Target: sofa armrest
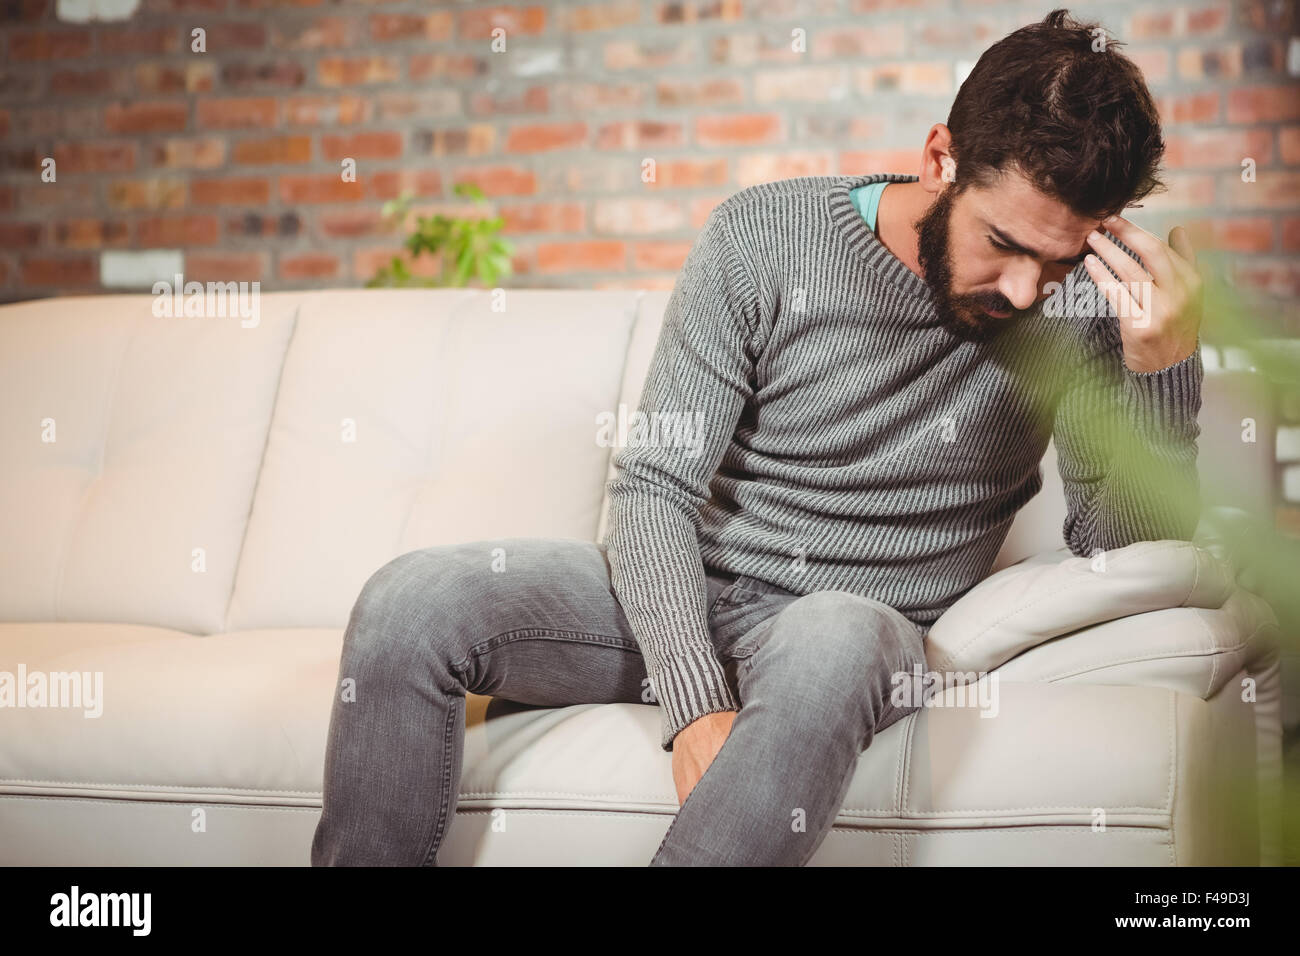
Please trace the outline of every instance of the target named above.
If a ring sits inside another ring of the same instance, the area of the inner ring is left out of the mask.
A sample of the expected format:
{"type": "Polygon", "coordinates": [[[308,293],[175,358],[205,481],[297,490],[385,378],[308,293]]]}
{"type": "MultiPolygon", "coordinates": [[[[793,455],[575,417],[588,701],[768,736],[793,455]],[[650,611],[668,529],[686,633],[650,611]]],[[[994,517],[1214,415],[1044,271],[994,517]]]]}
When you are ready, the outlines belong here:
{"type": "Polygon", "coordinates": [[[1040,553],[992,575],[972,588],[937,620],[928,633],[926,647],[928,668],[939,673],[991,672],[1031,648],[1097,625],[1176,608],[1222,609],[1237,587],[1232,566],[1193,542],[1170,540],[1137,543],[1089,558],[1074,557],[1065,549],[1040,553]]]}

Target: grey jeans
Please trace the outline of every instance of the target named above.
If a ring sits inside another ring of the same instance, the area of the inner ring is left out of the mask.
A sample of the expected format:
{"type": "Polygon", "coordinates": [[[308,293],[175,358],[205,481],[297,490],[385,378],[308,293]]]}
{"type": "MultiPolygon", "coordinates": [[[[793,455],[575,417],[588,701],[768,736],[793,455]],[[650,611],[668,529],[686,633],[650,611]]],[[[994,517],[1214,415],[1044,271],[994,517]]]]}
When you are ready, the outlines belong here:
{"type": "MultiPolygon", "coordinates": [[[[326,750],[323,809],[310,852],[312,865],[433,865],[456,808],[462,762],[465,692],[541,706],[643,701],[647,672],[640,650],[612,588],[604,547],[574,540],[514,538],[420,549],[392,559],[369,578],[352,610],[344,639],[338,682],[353,681],[354,695],[336,689],[326,750]]],[[[924,664],[923,631],[895,610],[873,599],[829,590],[800,596],[753,578],[707,574],[710,629],[717,655],[741,707],[724,746],[678,811],[650,865],[803,865],[830,831],[861,755],[879,731],[917,708],[892,705],[893,675],[924,664]]]]}

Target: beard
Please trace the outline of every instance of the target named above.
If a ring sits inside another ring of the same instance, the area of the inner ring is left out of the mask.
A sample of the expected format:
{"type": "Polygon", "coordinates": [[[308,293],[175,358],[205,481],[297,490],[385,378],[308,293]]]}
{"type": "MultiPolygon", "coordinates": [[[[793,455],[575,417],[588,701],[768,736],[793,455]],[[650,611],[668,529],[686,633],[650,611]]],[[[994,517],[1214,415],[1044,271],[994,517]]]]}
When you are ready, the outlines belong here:
{"type": "Polygon", "coordinates": [[[954,336],[968,341],[983,342],[992,339],[1017,317],[1017,313],[1003,295],[996,291],[961,296],[952,291],[952,260],[950,247],[949,224],[952,207],[959,193],[956,187],[951,185],[942,191],[915,225],[918,231],[918,256],[925,280],[932,292],[937,313],[943,327],[954,336]],[[1013,314],[1007,319],[995,318],[984,312],[985,308],[1001,312],[1009,311],[1013,314]]]}

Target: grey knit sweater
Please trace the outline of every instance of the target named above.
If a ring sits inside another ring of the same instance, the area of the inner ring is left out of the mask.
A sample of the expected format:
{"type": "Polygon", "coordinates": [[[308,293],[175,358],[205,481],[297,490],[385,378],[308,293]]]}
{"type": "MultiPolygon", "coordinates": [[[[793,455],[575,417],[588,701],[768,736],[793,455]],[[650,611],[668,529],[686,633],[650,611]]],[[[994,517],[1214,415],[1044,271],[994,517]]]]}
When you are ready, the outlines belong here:
{"type": "MultiPolygon", "coordinates": [[[[878,241],[850,200],[849,190],[873,181],[914,182],[914,175],[800,177],[742,189],[717,206],[698,236],[675,284],[638,410],[651,426],[616,452],[607,546],[613,587],[640,645],[663,717],[663,749],[686,724],[707,713],[739,709],[714,652],[707,623],[705,568],[755,577],[798,594],[834,589],[872,597],[895,608],[925,632],[949,606],[987,575],[1015,514],[1042,487],[1040,461],[1054,433],[1067,500],[1064,542],[1079,557],[1145,540],[1190,539],[1200,510],[1196,460],[1202,369],[1200,351],[1159,372],[1134,373],[1123,364],[1118,320],[1103,308],[1084,315],[1038,305],[985,344],[959,340],[940,324],[928,285],[878,241]]],[[[1069,279],[1094,287],[1081,264],[1069,279]]]]}

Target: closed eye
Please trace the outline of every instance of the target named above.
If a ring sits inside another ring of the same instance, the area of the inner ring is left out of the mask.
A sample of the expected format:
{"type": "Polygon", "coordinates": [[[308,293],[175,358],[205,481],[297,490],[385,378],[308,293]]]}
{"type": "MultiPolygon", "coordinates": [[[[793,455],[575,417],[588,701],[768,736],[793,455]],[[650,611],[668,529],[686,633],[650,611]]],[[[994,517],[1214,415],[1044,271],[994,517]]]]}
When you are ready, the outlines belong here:
{"type": "MultiPolygon", "coordinates": [[[[1001,243],[992,236],[988,234],[987,238],[991,247],[1000,252],[1015,254],[1022,254],[1033,255],[1029,251],[1001,243]]],[[[1055,260],[1056,264],[1070,267],[1074,267],[1078,265],[1083,261],[1087,254],[1086,252],[1067,260],[1055,260]]]]}

